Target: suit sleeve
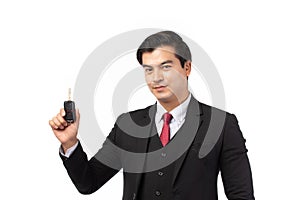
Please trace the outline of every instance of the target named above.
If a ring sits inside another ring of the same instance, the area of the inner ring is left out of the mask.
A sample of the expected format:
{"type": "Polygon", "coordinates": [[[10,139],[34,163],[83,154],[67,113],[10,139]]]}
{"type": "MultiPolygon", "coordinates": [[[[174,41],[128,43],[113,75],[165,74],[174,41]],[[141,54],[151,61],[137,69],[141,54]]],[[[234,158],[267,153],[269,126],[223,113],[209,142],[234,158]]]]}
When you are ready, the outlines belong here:
{"type": "Polygon", "coordinates": [[[68,158],[60,154],[60,156],[67,171],[69,176],[79,192],[83,194],[90,194],[96,191],[115,175],[121,168],[121,165],[118,152],[112,150],[112,145],[116,139],[117,125],[115,125],[103,144],[102,148],[98,151],[99,152],[88,161],[87,157],[79,141],[78,145],[70,157],[68,158]],[[104,161],[108,160],[112,163],[115,165],[108,165],[110,164],[104,161]]]}
{"type": "Polygon", "coordinates": [[[237,118],[232,114],[227,114],[223,135],[223,143],[220,162],[221,166],[221,174],[223,182],[226,195],[229,200],[254,200],[253,183],[252,179],[252,175],[249,160],[247,154],[247,149],[245,145],[246,140],[244,138],[238,124],[237,118]]]}

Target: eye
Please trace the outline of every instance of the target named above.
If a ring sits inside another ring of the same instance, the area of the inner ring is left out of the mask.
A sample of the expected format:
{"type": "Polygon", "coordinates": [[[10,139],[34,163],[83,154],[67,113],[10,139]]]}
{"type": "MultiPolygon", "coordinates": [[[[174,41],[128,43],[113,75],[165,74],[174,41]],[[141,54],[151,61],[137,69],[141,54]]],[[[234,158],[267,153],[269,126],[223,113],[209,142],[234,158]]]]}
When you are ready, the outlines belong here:
{"type": "Polygon", "coordinates": [[[147,74],[148,73],[152,72],[152,68],[146,67],[145,66],[144,70],[147,74]]]}
{"type": "Polygon", "coordinates": [[[162,68],[164,69],[168,69],[172,67],[169,65],[163,65],[162,68]]]}

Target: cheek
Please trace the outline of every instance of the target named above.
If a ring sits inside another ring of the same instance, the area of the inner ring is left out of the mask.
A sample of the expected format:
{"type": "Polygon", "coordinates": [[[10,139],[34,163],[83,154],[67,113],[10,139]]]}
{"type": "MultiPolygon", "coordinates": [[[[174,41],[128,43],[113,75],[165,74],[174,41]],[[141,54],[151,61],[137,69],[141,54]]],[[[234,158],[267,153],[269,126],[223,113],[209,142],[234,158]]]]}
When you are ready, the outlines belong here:
{"type": "Polygon", "coordinates": [[[164,73],[164,79],[168,84],[169,85],[175,85],[173,86],[183,85],[186,78],[184,75],[179,72],[175,70],[173,71],[169,71],[164,73]]]}
{"type": "Polygon", "coordinates": [[[144,79],[145,77],[145,81],[147,84],[148,86],[150,84],[152,79],[151,78],[149,75],[145,75],[144,79]]]}
{"type": "Polygon", "coordinates": [[[151,89],[152,91],[152,81],[151,77],[147,76],[145,76],[145,81],[150,91],[151,89]]]}

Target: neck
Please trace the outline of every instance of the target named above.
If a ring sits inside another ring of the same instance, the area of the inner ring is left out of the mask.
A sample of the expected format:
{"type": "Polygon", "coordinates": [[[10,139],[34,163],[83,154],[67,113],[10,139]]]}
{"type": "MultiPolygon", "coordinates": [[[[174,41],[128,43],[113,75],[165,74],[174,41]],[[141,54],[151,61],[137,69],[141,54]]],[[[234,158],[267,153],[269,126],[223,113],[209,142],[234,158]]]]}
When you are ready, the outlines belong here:
{"type": "Polygon", "coordinates": [[[166,110],[168,112],[172,111],[172,110],[178,106],[188,98],[189,94],[188,90],[187,93],[180,98],[170,101],[159,101],[159,102],[166,110]]]}

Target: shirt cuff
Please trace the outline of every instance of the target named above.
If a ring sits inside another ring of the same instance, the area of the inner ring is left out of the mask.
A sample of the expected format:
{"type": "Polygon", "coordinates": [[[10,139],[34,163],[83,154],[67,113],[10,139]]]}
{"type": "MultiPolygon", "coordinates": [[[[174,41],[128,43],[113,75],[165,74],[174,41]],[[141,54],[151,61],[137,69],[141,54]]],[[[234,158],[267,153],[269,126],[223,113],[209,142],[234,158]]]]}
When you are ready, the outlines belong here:
{"type": "Polygon", "coordinates": [[[60,146],[59,151],[61,154],[62,155],[68,158],[69,158],[74,151],[78,145],[78,141],[77,140],[76,145],[75,143],[72,147],[68,148],[66,152],[64,154],[63,148],[62,150],[62,146],[60,146]]]}

